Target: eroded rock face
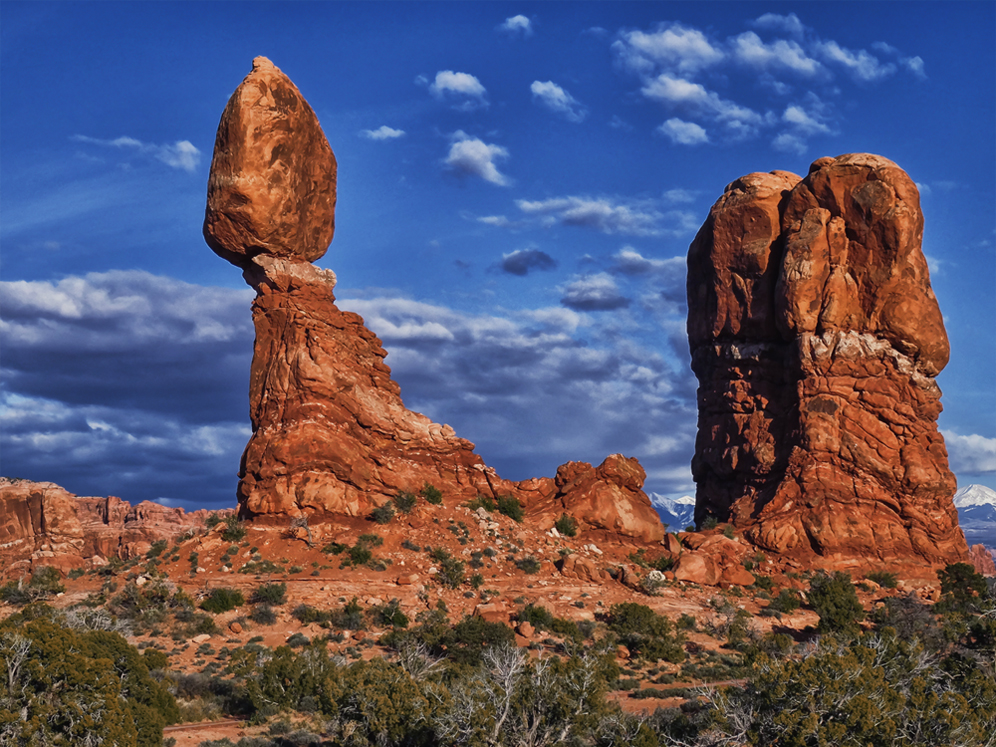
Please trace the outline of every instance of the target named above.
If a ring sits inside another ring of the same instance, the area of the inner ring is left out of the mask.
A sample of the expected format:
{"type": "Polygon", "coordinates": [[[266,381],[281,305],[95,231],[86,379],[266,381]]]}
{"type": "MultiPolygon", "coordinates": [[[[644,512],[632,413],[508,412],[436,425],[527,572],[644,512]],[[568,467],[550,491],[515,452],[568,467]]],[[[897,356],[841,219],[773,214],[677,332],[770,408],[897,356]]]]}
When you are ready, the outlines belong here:
{"type": "Polygon", "coordinates": [[[238,490],[241,515],[264,519],[330,514],[364,516],[402,491],[418,492],[427,482],[443,491],[447,501],[465,501],[479,495],[515,495],[526,506],[532,520],[552,523],[564,512],[573,513],[585,527],[622,536],[653,540],[663,537],[663,526],[641,488],[645,475],[638,463],[615,454],[597,468],[571,463],[560,469],[557,478],[514,483],[500,479],[474,452],[473,444],[456,436],[452,429],[406,408],[383,360],[387,353],[359,316],[335,306],[335,274],[309,264],[324,253],[333,235],[336,161],[310,107],[290,81],[265,58],[256,58],[250,74],[233,95],[221,119],[212,166],[204,234],[213,251],[243,268],[243,276],[257,294],[252,307],[256,336],[250,380],[250,411],[253,434],[243,456],[238,490]]]}
{"type": "MultiPolygon", "coordinates": [[[[78,497],[53,483],[0,478],[0,557],[4,565],[48,565],[64,570],[81,567],[94,558],[106,560],[115,557],[125,559],[144,554],[158,540],[171,541],[191,530],[203,529],[209,512],[203,510],[187,513],[181,508],[171,508],[147,501],[134,506],[116,497],[78,497]]],[[[232,513],[230,509],[218,513],[232,513]]]]}
{"type": "Polygon", "coordinates": [[[699,427],[692,470],[697,483],[696,521],[712,516],[741,527],[752,542],[772,552],[821,558],[830,564],[861,558],[900,562],[918,558],[934,565],[964,559],[966,549],[952,501],[955,483],[935,421],[942,408],[934,377],[948,361],[948,342],[921,248],[923,221],[916,186],[892,161],[865,153],[816,160],[805,180],[786,172],[747,175],[729,185],[691,245],[688,260],[689,335],[693,368],[699,380],[699,427]]]}

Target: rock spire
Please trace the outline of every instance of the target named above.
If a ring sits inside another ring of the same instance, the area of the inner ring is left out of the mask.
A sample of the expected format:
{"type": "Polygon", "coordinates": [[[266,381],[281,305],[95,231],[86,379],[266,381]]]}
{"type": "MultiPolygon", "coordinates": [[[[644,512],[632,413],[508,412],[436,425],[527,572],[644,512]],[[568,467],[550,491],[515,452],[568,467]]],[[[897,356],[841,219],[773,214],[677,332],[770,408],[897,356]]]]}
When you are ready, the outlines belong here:
{"type": "Polygon", "coordinates": [[[921,248],[923,221],[917,188],[907,174],[890,160],[870,154],[854,154],[816,160],[805,179],[784,171],[749,174],[728,185],[690,246],[688,257],[688,330],[693,369],[698,379],[698,433],[692,471],[697,484],[696,521],[712,516],[745,529],[745,536],[764,549],[845,566],[856,559],[941,564],[966,558],[966,547],[952,499],[956,484],[936,422],[942,404],[935,377],[948,361],[948,342],[921,248]]]}

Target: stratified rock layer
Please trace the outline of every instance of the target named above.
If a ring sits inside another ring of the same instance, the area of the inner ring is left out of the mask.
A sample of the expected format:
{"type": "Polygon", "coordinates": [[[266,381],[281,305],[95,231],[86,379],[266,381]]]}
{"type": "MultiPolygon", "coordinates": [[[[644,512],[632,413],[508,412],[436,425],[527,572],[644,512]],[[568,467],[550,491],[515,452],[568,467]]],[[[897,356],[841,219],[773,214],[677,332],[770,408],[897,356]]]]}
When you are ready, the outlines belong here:
{"type": "Polygon", "coordinates": [[[263,519],[332,514],[363,517],[402,491],[418,492],[427,482],[442,491],[449,502],[479,496],[515,495],[526,506],[530,520],[550,527],[561,513],[575,514],[582,527],[650,541],[663,537],[663,526],[642,488],[645,475],[638,463],[615,454],[598,468],[571,463],[564,475],[518,484],[500,479],[474,452],[473,444],[456,436],[452,429],[406,408],[383,360],[387,353],[358,315],[338,310],[334,301],[335,274],[309,264],[324,253],[333,235],[336,162],[313,113],[292,83],[265,58],[256,58],[251,73],[233,95],[222,117],[212,165],[204,234],[213,251],[243,268],[245,280],[257,293],[252,309],[256,338],[250,380],[250,411],[253,434],[243,456],[238,490],[241,515],[263,519]]]}
{"type": "Polygon", "coordinates": [[[956,484],[935,422],[942,408],[935,377],[948,360],[948,342],[921,248],[923,222],[916,185],[894,162],[871,154],[855,154],[816,160],[805,180],[787,172],[750,174],[729,184],[691,245],[688,258],[689,336],[693,368],[699,380],[699,426],[692,472],[697,483],[696,521],[712,516],[742,528],[752,542],[772,552],[823,558],[830,566],[865,559],[902,562],[917,559],[936,564],[965,559],[966,548],[952,500],[956,484]]]}

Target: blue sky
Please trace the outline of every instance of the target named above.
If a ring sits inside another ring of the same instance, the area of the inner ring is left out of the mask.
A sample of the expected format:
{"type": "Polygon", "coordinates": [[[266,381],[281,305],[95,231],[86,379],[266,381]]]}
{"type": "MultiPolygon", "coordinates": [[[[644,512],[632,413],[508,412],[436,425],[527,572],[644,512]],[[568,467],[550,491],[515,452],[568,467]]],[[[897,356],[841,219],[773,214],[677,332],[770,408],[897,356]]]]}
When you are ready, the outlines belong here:
{"type": "Polygon", "coordinates": [[[319,265],[337,272],[339,306],[360,313],[383,341],[407,406],[453,426],[507,479],[548,475],[569,458],[599,463],[609,452],[638,457],[648,473],[647,491],[675,496],[694,491],[689,472],[697,414],[685,335],[684,260],[688,245],[726,184],[745,173],[782,169],[804,175],[815,158],[865,150],[897,161],[920,186],[926,224],[924,246],[952,346],[951,362],[939,378],[945,407],[940,423],[959,482],[996,486],[996,83],[996,4],[989,2],[748,3],[386,3],[217,3],[3,2],[0,9],[0,472],[59,483],[79,494],[161,499],[189,507],[232,505],[240,453],[248,437],[248,372],[252,346],[251,295],[237,269],[213,255],[201,238],[206,183],[217,124],[227,99],[261,54],[290,76],[316,111],[339,162],[337,236],[319,265]]]}

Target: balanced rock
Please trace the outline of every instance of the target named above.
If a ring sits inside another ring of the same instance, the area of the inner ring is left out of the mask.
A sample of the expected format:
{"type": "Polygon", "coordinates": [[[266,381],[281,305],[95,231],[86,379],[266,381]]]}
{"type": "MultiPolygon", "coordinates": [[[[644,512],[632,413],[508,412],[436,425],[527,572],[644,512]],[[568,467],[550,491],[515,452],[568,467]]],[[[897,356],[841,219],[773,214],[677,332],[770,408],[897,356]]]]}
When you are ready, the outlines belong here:
{"type": "Polygon", "coordinates": [[[478,495],[517,497],[530,514],[551,526],[561,512],[573,510],[586,526],[617,535],[657,541],[664,530],[642,488],[644,472],[637,462],[615,454],[599,467],[569,465],[564,475],[519,483],[503,480],[474,453],[474,444],[457,436],[453,429],[407,409],[384,361],[387,352],[359,316],[335,306],[335,274],[310,264],[325,252],[333,234],[336,182],[336,162],[314,114],[292,83],[265,58],[256,58],[252,71],[232,96],[221,119],[210,176],[204,234],[211,249],[242,268],[244,279],[257,292],[252,309],[256,335],[250,378],[251,437],[242,459],[238,492],[241,516],[282,521],[292,517],[332,515],[365,516],[403,491],[417,492],[428,483],[441,490],[447,501],[466,501],[478,495]]]}
{"type": "Polygon", "coordinates": [[[916,185],[895,163],[875,155],[853,154],[817,160],[804,180],[788,172],[754,173],[729,184],[690,247],[688,259],[688,329],[693,369],[698,379],[698,434],[692,468],[697,485],[696,522],[711,516],[743,529],[745,538],[770,552],[823,559],[827,565],[846,565],[856,559],[941,564],[965,559],[966,549],[952,501],[955,483],[936,421],[942,407],[935,377],[948,360],[948,342],[921,248],[923,221],[916,185]]]}
{"type": "Polygon", "coordinates": [[[334,235],[337,163],[314,112],[293,83],[264,56],[253,60],[253,69],[229,99],[218,129],[209,181],[204,233],[207,243],[216,253],[241,267],[258,254],[311,261],[323,257],[334,235]]]}

